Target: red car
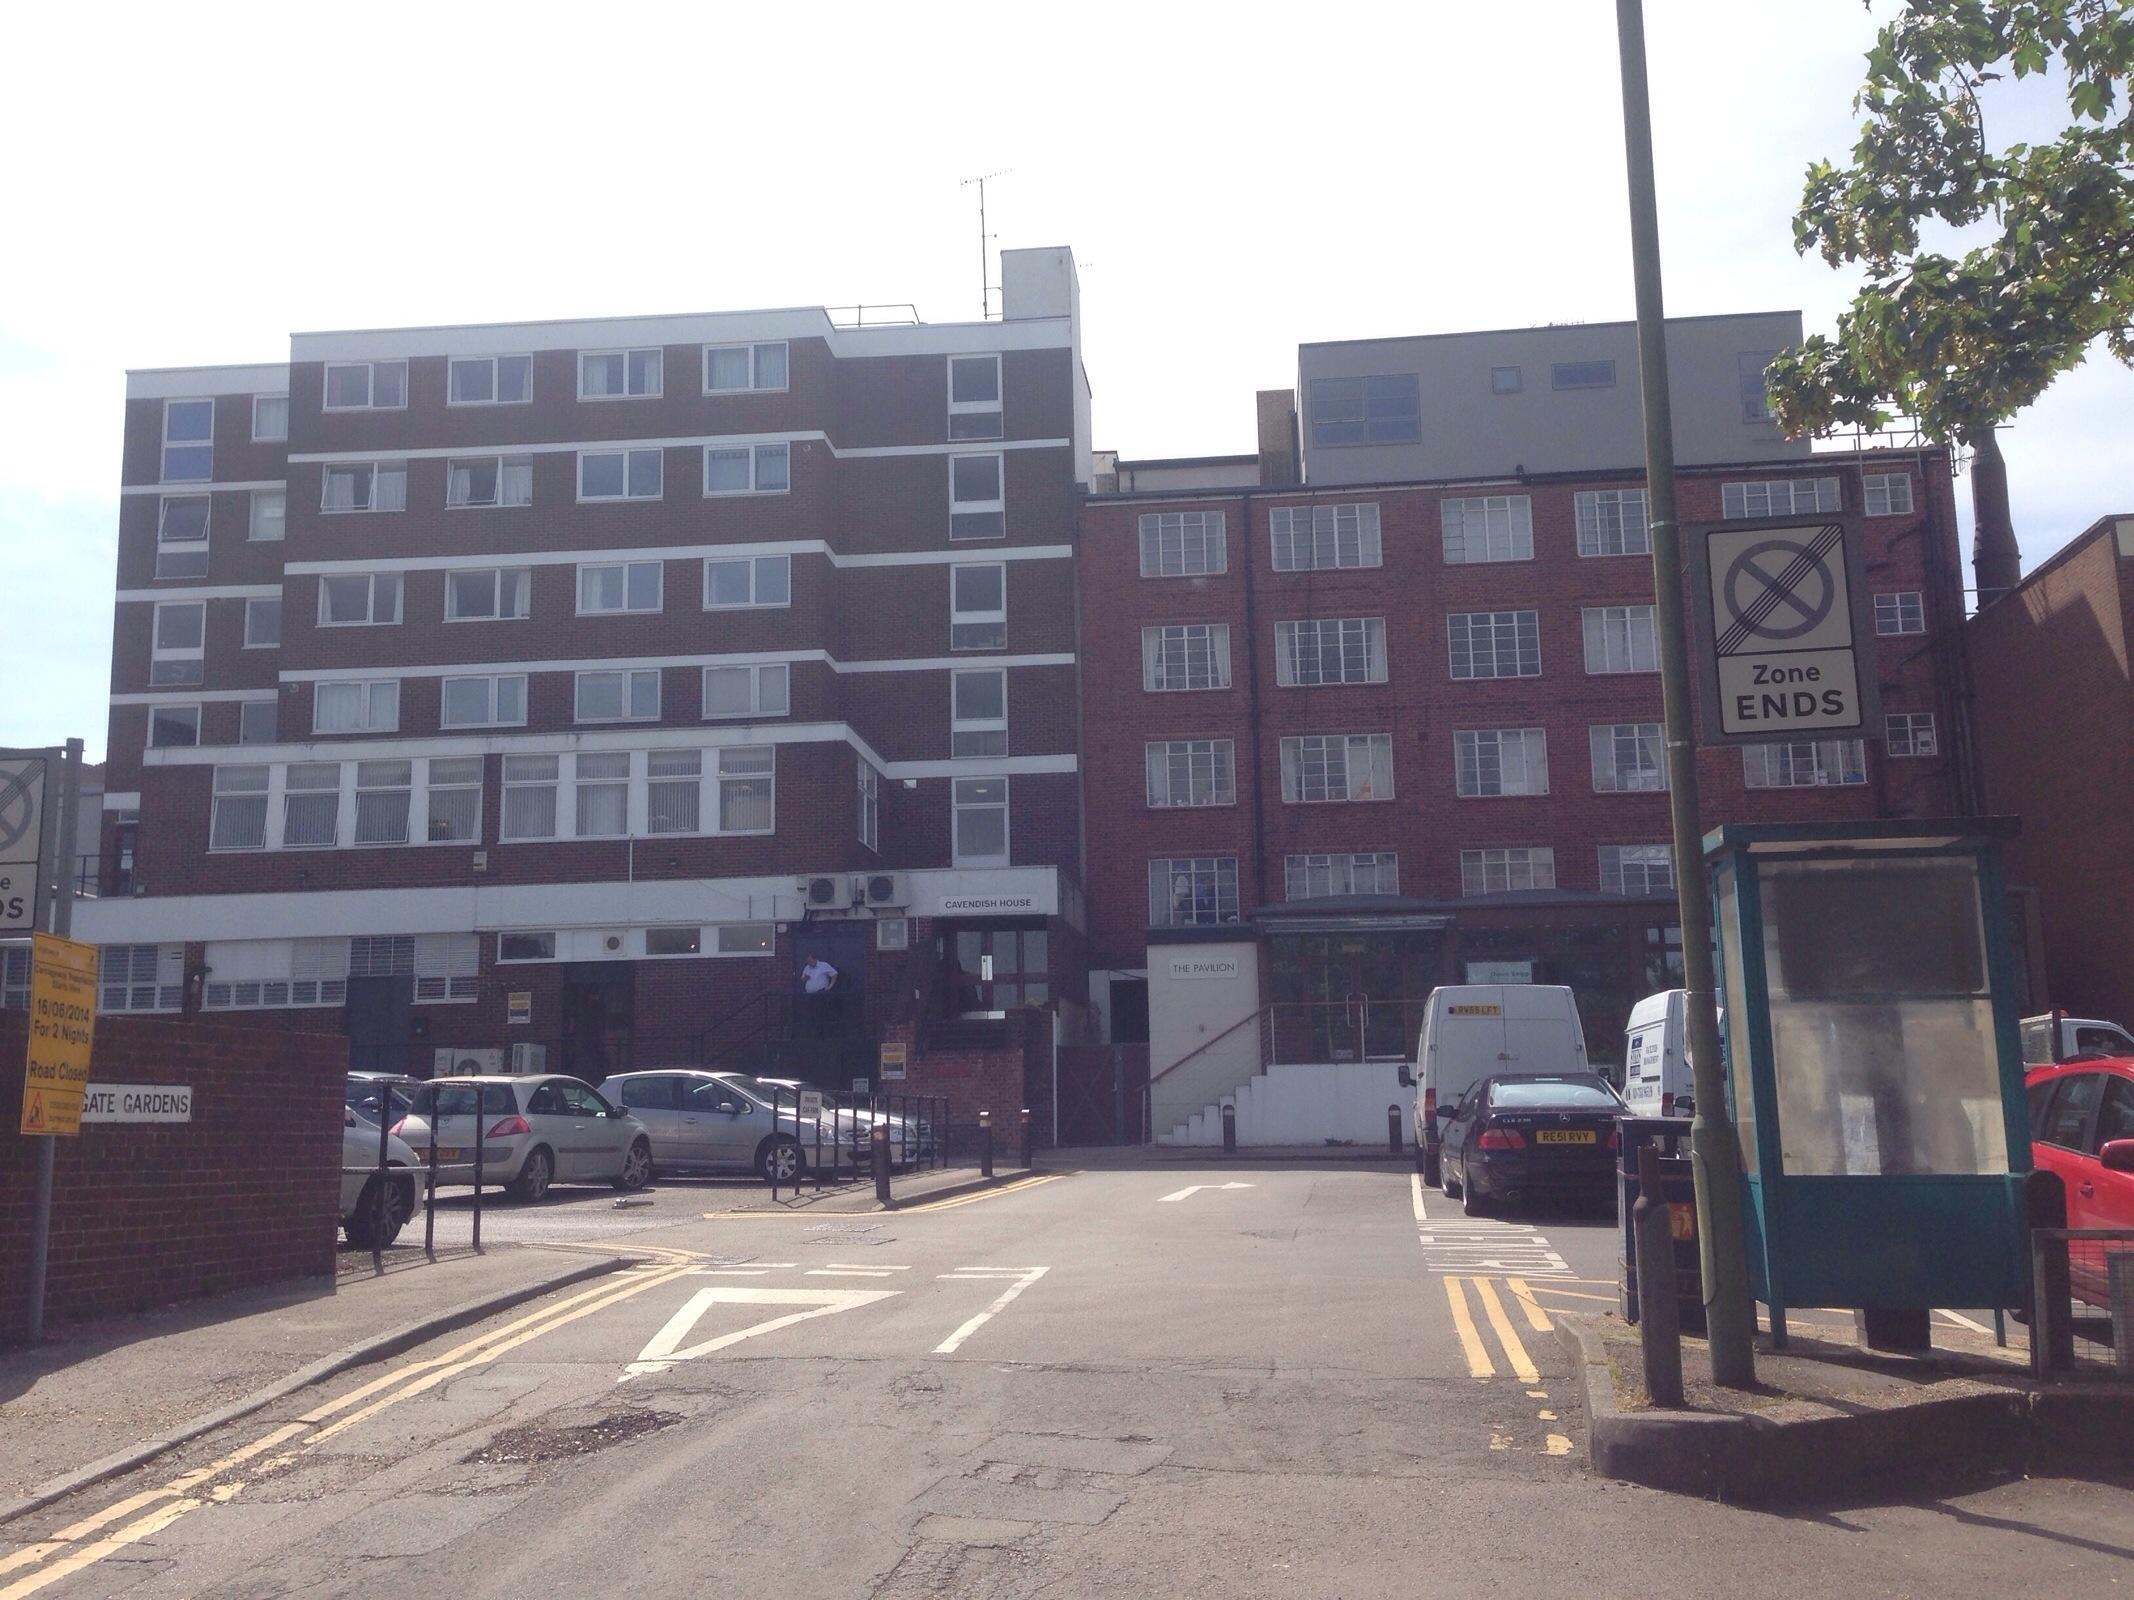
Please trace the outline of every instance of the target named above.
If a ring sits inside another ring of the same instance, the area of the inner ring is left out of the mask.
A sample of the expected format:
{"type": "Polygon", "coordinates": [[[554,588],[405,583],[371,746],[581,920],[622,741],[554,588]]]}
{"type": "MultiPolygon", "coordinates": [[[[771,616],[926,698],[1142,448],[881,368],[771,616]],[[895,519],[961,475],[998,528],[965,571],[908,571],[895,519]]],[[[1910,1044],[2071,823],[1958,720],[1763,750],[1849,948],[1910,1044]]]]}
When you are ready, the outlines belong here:
{"type": "MultiPolygon", "coordinates": [[[[2036,1068],[2025,1076],[2035,1165],[2059,1175],[2065,1184],[2069,1228],[2134,1230],[2134,1057],[2085,1060],[2036,1068]]],[[[2094,1305],[2108,1305],[2105,1254],[2134,1246],[2076,1241],[2071,1247],[2071,1276],[2077,1297],[2094,1305]]]]}

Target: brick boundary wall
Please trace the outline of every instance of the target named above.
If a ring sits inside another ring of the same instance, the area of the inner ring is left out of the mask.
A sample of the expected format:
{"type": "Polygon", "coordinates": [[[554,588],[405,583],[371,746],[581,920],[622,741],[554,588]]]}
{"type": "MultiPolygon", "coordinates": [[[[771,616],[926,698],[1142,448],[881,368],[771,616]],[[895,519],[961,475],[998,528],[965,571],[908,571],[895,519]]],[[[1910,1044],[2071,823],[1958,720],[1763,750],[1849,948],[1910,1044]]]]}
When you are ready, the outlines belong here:
{"type": "MultiPolygon", "coordinates": [[[[197,1023],[107,1016],[96,1023],[92,1082],[191,1084],[192,1122],[185,1124],[90,1124],[78,1138],[58,1140],[46,1314],[49,1323],[86,1320],[303,1276],[331,1276],[335,1270],[346,1039],[197,1023]]],[[[28,1267],[36,1162],[35,1141],[19,1134],[27,1023],[25,1012],[0,1012],[0,1342],[19,1341],[26,1326],[28,1267]]]]}

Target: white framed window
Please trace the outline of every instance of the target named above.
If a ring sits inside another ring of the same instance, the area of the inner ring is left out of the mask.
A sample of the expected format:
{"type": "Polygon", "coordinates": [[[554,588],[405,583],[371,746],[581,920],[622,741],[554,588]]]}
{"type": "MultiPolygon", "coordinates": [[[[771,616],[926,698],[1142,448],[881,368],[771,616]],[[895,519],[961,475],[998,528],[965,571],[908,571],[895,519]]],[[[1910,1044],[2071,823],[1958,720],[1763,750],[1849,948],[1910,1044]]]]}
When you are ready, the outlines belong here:
{"type": "Polygon", "coordinates": [[[704,453],[704,494],[708,497],[748,494],[787,493],[790,489],[790,441],[773,441],[739,446],[708,446],[704,453]]]}
{"type": "Polygon", "coordinates": [[[789,348],[786,341],[749,344],[705,346],[703,353],[703,390],[707,395],[754,391],[783,391],[789,388],[789,348]]]}
{"type": "Polygon", "coordinates": [[[1525,494],[1450,498],[1440,502],[1444,562],[1451,564],[1477,564],[1532,560],[1531,498],[1525,494]]]}
{"type": "Polygon", "coordinates": [[[1498,395],[1511,395],[1523,392],[1523,371],[1520,366],[1494,366],[1491,370],[1491,393],[1498,395]]]}
{"type": "Polygon", "coordinates": [[[1282,797],[1286,803],[1313,803],[1387,801],[1395,798],[1391,734],[1379,733],[1350,735],[1311,735],[1284,737],[1280,742],[1282,797]]]}
{"type": "Polygon", "coordinates": [[[248,597],[245,601],[244,648],[272,648],[281,645],[282,600],[279,596],[269,597],[248,597]]]}
{"type": "Polygon", "coordinates": [[[1824,478],[1764,480],[1722,484],[1722,515],[1727,518],[1797,515],[1838,512],[1841,508],[1839,480],[1833,476],[1824,478]]]}
{"type": "Polygon", "coordinates": [[[310,1008],[345,1004],[351,940],[344,938],[307,939],[212,941],[206,948],[207,965],[212,975],[202,988],[202,1006],[210,1011],[310,1008]]]}
{"type": "Polygon", "coordinates": [[[487,507],[521,507],[533,504],[533,462],[530,456],[489,456],[450,459],[447,466],[447,508],[487,507]]]}
{"type": "Polygon", "coordinates": [[[1205,856],[1182,858],[1155,858],[1149,862],[1150,926],[1208,926],[1235,923],[1239,920],[1238,866],[1236,857],[1205,856]]]}
{"type": "Polygon", "coordinates": [[[663,389],[663,351],[656,348],[580,352],[578,399],[583,400],[603,400],[660,396],[663,389]]]}
{"type": "Polygon", "coordinates": [[[1227,739],[1189,739],[1145,743],[1146,803],[1156,809],[1228,806],[1236,804],[1234,741],[1227,739]]]}
{"type": "Polygon", "coordinates": [[[1380,509],[1376,502],[1279,507],[1270,512],[1271,561],[1275,572],[1293,571],[1376,568],[1382,565],[1380,509]]]}
{"type": "Polygon", "coordinates": [[[1888,713],[1885,718],[1886,748],[1891,757],[1930,757],[1938,754],[1938,743],[1934,715],[1926,712],[1888,713]]]}
{"type": "Polygon", "coordinates": [[[1662,728],[1659,722],[1593,725],[1588,728],[1593,786],[1598,793],[1663,792],[1668,786],[1662,728]]]}
{"type": "Polygon", "coordinates": [[[949,456],[950,504],[950,539],[958,540],[1005,538],[1004,456],[1000,452],[949,456]]]}
{"type": "Polygon", "coordinates": [[[399,685],[396,680],[346,680],[317,683],[314,690],[314,732],[331,734],[365,732],[389,732],[398,730],[399,685]]]}
{"type": "Polygon", "coordinates": [[[1576,390],[1614,387],[1616,381],[1616,363],[1612,360],[1588,360],[1551,363],[1551,383],[1554,390],[1576,390]]]}
{"type": "Polygon", "coordinates": [[[408,843],[413,791],[413,761],[404,759],[355,762],[355,812],[354,841],[355,846],[396,845],[408,843]]]}
{"type": "Polygon", "coordinates": [[[202,577],[208,572],[211,496],[203,495],[164,496],[160,500],[155,575],[157,579],[202,577]]]}
{"type": "Polygon", "coordinates": [[[1008,779],[1004,777],[953,778],[953,864],[960,867],[1006,865],[1009,859],[1008,779]]]}
{"type": "Polygon", "coordinates": [[[1384,375],[1312,379],[1309,385],[1310,441],[1313,448],[1416,443],[1420,441],[1420,400],[1418,375],[1409,373],[1384,375]]]}
{"type": "Polygon", "coordinates": [[[425,837],[432,843],[478,843],[481,838],[483,758],[473,757],[429,758],[425,764],[425,837]]]}
{"type": "Polygon", "coordinates": [[[184,944],[108,945],[99,950],[98,987],[98,1010],[104,1013],[177,1011],[182,1007],[184,982],[184,944]]]}
{"type": "Polygon", "coordinates": [[[1147,578],[1222,574],[1227,569],[1225,514],[1219,511],[1143,513],[1139,519],[1140,576],[1147,578]]]}
{"type": "Polygon", "coordinates": [[[1863,513],[1869,517],[1909,514],[1914,510],[1912,479],[1908,473],[1866,474],[1863,479],[1863,513]]]}
{"type": "Polygon", "coordinates": [[[325,367],[323,409],[333,411],[372,409],[403,409],[407,403],[407,364],[405,360],[327,363],[325,367]]]}
{"type": "Polygon", "coordinates": [[[791,602],[791,556],[783,554],[757,557],[708,558],[704,565],[703,607],[707,610],[787,607],[791,602]]]}
{"type": "Polygon", "coordinates": [[[270,769],[262,765],[243,766],[218,766],[214,769],[209,847],[212,851],[257,850],[265,848],[270,769]]]}
{"type": "Polygon", "coordinates": [[[164,601],[154,605],[150,683],[156,686],[193,686],[203,682],[204,658],[205,601],[164,601]]]}
{"type": "Polygon", "coordinates": [[[957,564],[950,567],[951,611],[950,646],[952,650],[1002,649],[1006,643],[1005,563],[999,563],[957,564]]]}
{"type": "Polygon", "coordinates": [[[856,804],[858,841],[869,850],[879,851],[879,796],[881,773],[865,758],[856,758],[856,804]]]}
{"type": "Polygon", "coordinates": [[[707,719],[789,715],[790,708],[790,668],[786,662],[705,667],[702,676],[702,715],[707,719]]]}
{"type": "Polygon", "coordinates": [[[1285,899],[1294,900],[1365,894],[1399,894],[1397,855],[1392,852],[1323,853],[1292,854],[1285,857],[1285,899]]]}
{"type": "Polygon", "coordinates": [[[1451,677],[1455,680],[1532,677],[1541,675],[1537,611],[1526,610],[1452,614],[1448,618],[1451,677]]]}
{"type": "Polygon", "coordinates": [[[1381,618],[1279,620],[1276,625],[1276,682],[1283,686],[1317,686],[1333,684],[1383,682],[1387,679],[1385,621],[1381,618]]]}
{"type": "Polygon", "coordinates": [[[998,439],[1003,436],[1001,357],[997,354],[947,356],[948,390],[948,438],[952,441],[998,439]]]}
{"type": "Polygon", "coordinates": [[[1581,613],[1585,667],[1589,675],[1645,673],[1658,671],[1655,614],[1653,605],[1583,607],[1581,613]]]}
{"type": "Polygon", "coordinates": [[[161,480],[167,482],[205,482],[213,479],[213,440],[215,401],[211,399],[171,399],[164,403],[161,460],[161,480]]]}
{"type": "Polygon", "coordinates": [[[288,432],[289,400],[286,394],[253,396],[251,436],[254,442],[287,442],[288,432]]]}
{"type": "Polygon", "coordinates": [[[285,538],[287,499],[286,490],[254,490],[249,494],[248,540],[262,542],[280,541],[285,538]]]}
{"type": "Polygon", "coordinates": [[[1582,491],[1573,495],[1578,555],[1584,557],[1650,554],[1650,522],[1646,490],[1640,489],[1582,491]]]}
{"type": "Polygon", "coordinates": [[[1647,896],[1673,892],[1675,885],[1671,845],[1661,844],[1603,845],[1598,848],[1599,881],[1602,892],[1630,896],[1647,896]]]}
{"type": "Polygon", "coordinates": [[[283,773],[283,816],[281,844],[283,849],[332,848],[338,843],[341,784],[340,763],[292,763],[283,773]]]}
{"type": "MultiPolygon", "coordinates": [[[[553,838],[557,836],[560,756],[553,754],[505,755],[502,759],[502,810],[500,838],[504,842],[553,838]]],[[[553,935],[548,935],[550,946],[546,956],[513,956],[507,952],[512,935],[506,934],[500,944],[499,959],[553,959],[553,935]]]]}
{"type": "Polygon", "coordinates": [[[1878,635],[1920,634],[1925,632],[1923,592],[1918,591],[1879,592],[1872,596],[1875,631],[1878,635]]]}
{"type": "Polygon", "coordinates": [[[469,1002],[479,998],[479,938],[474,933],[420,934],[414,937],[414,1001],[419,1004],[469,1002]]]}
{"type": "Polygon", "coordinates": [[[644,932],[645,956],[652,957],[696,956],[702,953],[702,929],[700,925],[649,927],[644,932]]]}
{"type": "Polygon", "coordinates": [[[556,934],[552,931],[512,931],[499,934],[497,961],[504,962],[550,961],[556,958],[556,934]]]}
{"type": "Polygon", "coordinates": [[[647,752],[647,833],[653,835],[692,834],[701,832],[703,753],[700,749],[655,749],[647,752]]]}
{"type": "Polygon", "coordinates": [[[523,619],[529,615],[531,579],[531,569],[478,568],[453,570],[446,573],[444,617],[446,621],[497,620],[523,619]]]}
{"type": "Polygon", "coordinates": [[[1462,893],[1468,896],[1533,889],[1550,889],[1555,887],[1554,849],[1545,847],[1505,847],[1463,850],[1460,854],[1462,893]]]}
{"type": "Polygon", "coordinates": [[[1230,641],[1228,624],[1178,624],[1146,627],[1141,631],[1145,690],[1154,692],[1227,689],[1231,682],[1230,641]]]}
{"type": "Polygon", "coordinates": [[[661,673],[657,668],[579,671],[575,676],[575,720],[582,723],[631,720],[657,721],[661,711],[661,673]]]}
{"type": "Polygon", "coordinates": [[[240,701],[238,744],[243,745],[272,744],[278,742],[278,702],[273,699],[240,701]]]}
{"type": "Polygon", "coordinates": [[[1542,728],[1461,730],[1454,734],[1456,793],[1462,797],[1539,796],[1549,793],[1546,734],[1542,728]]]}
{"type": "Polygon", "coordinates": [[[657,448],[581,451],[578,455],[578,498],[582,502],[646,499],[655,500],[663,497],[663,452],[657,448]]]}
{"type": "Polygon", "coordinates": [[[586,563],[577,568],[578,615],[656,613],[663,608],[663,563],[658,561],[619,563],[586,563]]]}
{"type": "Polygon", "coordinates": [[[449,360],[447,403],[451,406],[472,406],[522,404],[531,402],[531,356],[522,354],[475,357],[456,357],[449,360]]]}
{"type": "Polygon", "coordinates": [[[165,704],[152,707],[150,711],[147,743],[150,748],[196,747],[200,742],[201,708],[198,704],[165,704]]]}
{"type": "Polygon", "coordinates": [[[317,621],[320,627],[396,625],[402,620],[403,580],[398,572],[327,574],[320,578],[317,621]]]}
{"type": "Polygon", "coordinates": [[[956,758],[1004,757],[1008,752],[1007,675],[1004,668],[957,669],[951,673],[951,757],[956,758]]]}
{"type": "Polygon", "coordinates": [[[574,780],[573,801],[575,832],[578,837],[622,837],[629,833],[629,805],[631,753],[626,751],[579,752],[573,759],[574,780]]]}
{"type": "MultiPolygon", "coordinates": [[[[775,925],[770,923],[724,924],[716,928],[718,955],[770,956],[774,949],[775,925]]],[[[878,930],[892,919],[884,918],[877,921],[878,930]]]]}
{"type": "Polygon", "coordinates": [[[1785,742],[1743,747],[1745,787],[1753,789],[1863,785],[1867,782],[1864,741],[1857,739],[1785,742]]]}
{"type": "Polygon", "coordinates": [[[405,462],[378,462],[329,464],[322,473],[321,511],[329,513],[401,512],[406,509],[407,472],[405,462]]]}
{"type": "Polygon", "coordinates": [[[527,677],[523,674],[444,676],[440,688],[440,725],[446,728],[506,726],[523,726],[527,716],[527,677]]]}
{"type": "Polygon", "coordinates": [[[768,834],[775,830],[775,746],[734,746],[717,751],[716,774],[718,831],[723,834],[745,833],[768,834]]]}

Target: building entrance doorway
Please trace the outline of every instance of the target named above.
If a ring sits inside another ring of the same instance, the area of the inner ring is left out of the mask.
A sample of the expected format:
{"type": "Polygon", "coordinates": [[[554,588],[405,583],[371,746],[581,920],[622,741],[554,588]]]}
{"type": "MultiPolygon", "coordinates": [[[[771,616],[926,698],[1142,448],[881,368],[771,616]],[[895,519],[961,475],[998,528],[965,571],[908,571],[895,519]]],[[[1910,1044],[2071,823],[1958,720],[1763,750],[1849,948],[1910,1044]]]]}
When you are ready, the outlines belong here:
{"type": "Polygon", "coordinates": [[[634,1027],[634,964],[627,962],[575,962],[564,967],[560,1003],[562,1028],[560,1071],[596,1085],[628,1062],[631,1037],[634,1027]]]}

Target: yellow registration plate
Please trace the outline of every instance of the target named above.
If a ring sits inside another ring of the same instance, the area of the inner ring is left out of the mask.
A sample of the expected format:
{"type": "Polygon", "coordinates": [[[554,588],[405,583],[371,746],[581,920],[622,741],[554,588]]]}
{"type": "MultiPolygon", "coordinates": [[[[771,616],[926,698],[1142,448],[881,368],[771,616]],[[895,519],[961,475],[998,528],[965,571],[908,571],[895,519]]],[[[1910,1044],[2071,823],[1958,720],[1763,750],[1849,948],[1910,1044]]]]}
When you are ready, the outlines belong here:
{"type": "Polygon", "coordinates": [[[436,1152],[436,1156],[439,1162],[457,1162],[466,1156],[467,1152],[457,1147],[447,1147],[439,1146],[436,1152]]]}
{"type": "Polygon", "coordinates": [[[1596,1143],[1597,1135],[1591,1130],[1542,1129],[1536,1131],[1535,1138],[1538,1144],[1556,1144],[1589,1145],[1596,1143]]]}

